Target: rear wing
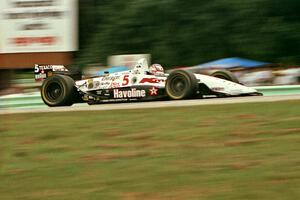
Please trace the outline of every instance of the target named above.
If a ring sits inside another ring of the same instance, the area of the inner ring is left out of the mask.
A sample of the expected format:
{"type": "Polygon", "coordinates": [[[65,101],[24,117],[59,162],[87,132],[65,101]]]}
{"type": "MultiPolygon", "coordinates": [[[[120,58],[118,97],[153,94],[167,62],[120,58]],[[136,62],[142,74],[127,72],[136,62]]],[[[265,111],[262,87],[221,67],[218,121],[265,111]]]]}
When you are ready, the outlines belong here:
{"type": "Polygon", "coordinates": [[[59,74],[69,73],[68,72],[69,70],[63,65],[43,65],[35,64],[34,69],[35,80],[38,81],[42,81],[48,77],[53,76],[54,73],[59,74]]]}

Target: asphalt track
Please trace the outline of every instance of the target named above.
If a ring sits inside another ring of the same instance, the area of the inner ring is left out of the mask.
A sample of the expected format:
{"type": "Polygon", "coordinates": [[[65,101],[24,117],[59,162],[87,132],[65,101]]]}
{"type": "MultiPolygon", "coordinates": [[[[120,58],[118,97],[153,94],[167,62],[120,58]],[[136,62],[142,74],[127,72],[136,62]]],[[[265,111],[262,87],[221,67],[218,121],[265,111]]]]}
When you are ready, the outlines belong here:
{"type": "Polygon", "coordinates": [[[270,102],[290,100],[300,100],[300,94],[298,95],[292,95],[270,96],[261,96],[239,97],[217,98],[204,99],[188,100],[166,101],[141,102],[119,103],[108,103],[96,105],[78,104],[68,107],[55,107],[33,108],[6,108],[0,109],[0,115],[7,114],[30,113],[36,113],[59,112],[90,111],[113,110],[136,109],[154,108],[171,107],[177,107],[192,106],[205,105],[228,104],[242,103],[261,102],[270,102]]]}

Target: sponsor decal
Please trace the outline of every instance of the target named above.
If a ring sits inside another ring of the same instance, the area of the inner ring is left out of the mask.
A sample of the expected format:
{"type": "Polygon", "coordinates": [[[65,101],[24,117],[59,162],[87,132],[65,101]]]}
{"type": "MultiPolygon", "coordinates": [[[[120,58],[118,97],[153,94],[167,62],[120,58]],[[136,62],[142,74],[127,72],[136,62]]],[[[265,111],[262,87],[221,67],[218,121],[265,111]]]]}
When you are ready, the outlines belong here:
{"type": "Polygon", "coordinates": [[[105,82],[100,82],[99,85],[102,86],[109,86],[111,83],[107,81],[105,82]]]}
{"type": "Polygon", "coordinates": [[[124,75],[123,79],[122,86],[128,85],[129,81],[129,75],[124,75]]]}
{"type": "Polygon", "coordinates": [[[47,78],[47,75],[45,74],[36,74],[35,77],[35,79],[42,79],[47,78]]]}
{"type": "Polygon", "coordinates": [[[151,87],[149,90],[150,95],[153,96],[157,95],[158,93],[158,89],[154,87],[151,87]]]}
{"type": "Polygon", "coordinates": [[[46,70],[46,71],[50,70],[57,71],[68,71],[64,66],[60,65],[37,65],[36,64],[35,69],[36,74],[37,72],[46,70]]]}
{"type": "Polygon", "coordinates": [[[37,65],[35,65],[34,70],[35,73],[38,73],[40,70],[39,66],[37,65]]]}
{"type": "Polygon", "coordinates": [[[69,71],[63,66],[57,65],[53,65],[52,68],[53,71],[69,71]]]}
{"type": "Polygon", "coordinates": [[[102,95],[102,90],[99,90],[97,91],[96,92],[97,95],[102,95]]]}
{"type": "Polygon", "coordinates": [[[88,79],[87,81],[88,89],[90,89],[94,87],[94,84],[92,79],[88,79]]]}
{"type": "Polygon", "coordinates": [[[120,87],[120,83],[114,82],[113,81],[109,87],[112,88],[116,88],[120,87]]]}
{"type": "Polygon", "coordinates": [[[42,65],[40,66],[39,67],[39,68],[45,70],[52,69],[53,68],[52,65],[42,65]]]}
{"type": "Polygon", "coordinates": [[[139,82],[142,83],[158,83],[161,81],[159,79],[155,78],[144,78],[139,82]]]}
{"type": "Polygon", "coordinates": [[[130,89],[132,90],[124,90],[114,89],[113,92],[114,98],[132,98],[145,97],[146,95],[146,91],[144,90],[138,90],[135,88],[130,89]]]}
{"type": "MultiPolygon", "coordinates": [[[[52,37],[21,37],[11,38],[11,43],[12,43],[16,46],[29,46],[34,44],[43,45],[54,45],[58,39],[59,38],[55,37],[51,36],[52,37]]],[[[44,27],[39,27],[42,28],[44,27]]],[[[27,28],[26,30],[28,30],[27,28]]]]}
{"type": "Polygon", "coordinates": [[[100,82],[98,81],[93,82],[95,83],[95,86],[96,88],[100,86],[100,82]]]}
{"type": "Polygon", "coordinates": [[[134,84],[137,82],[137,77],[134,77],[131,79],[131,83],[134,84]]]}
{"type": "Polygon", "coordinates": [[[224,87],[215,87],[211,88],[211,90],[216,91],[224,91],[224,87]]]}
{"type": "Polygon", "coordinates": [[[101,81],[114,81],[119,79],[121,77],[119,76],[106,76],[104,77],[103,77],[101,81]]]}
{"type": "Polygon", "coordinates": [[[93,81],[93,79],[88,79],[87,81],[87,85],[88,89],[93,89],[103,87],[108,87],[110,84],[110,82],[107,82],[93,81]]]}

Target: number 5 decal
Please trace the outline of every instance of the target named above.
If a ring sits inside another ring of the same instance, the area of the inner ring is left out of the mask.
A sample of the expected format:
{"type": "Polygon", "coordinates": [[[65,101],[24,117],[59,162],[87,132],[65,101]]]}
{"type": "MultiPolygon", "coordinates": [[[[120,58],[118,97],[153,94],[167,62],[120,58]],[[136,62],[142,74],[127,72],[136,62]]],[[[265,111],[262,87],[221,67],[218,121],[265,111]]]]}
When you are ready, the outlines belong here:
{"type": "Polygon", "coordinates": [[[35,65],[34,72],[37,73],[39,72],[39,66],[37,65],[35,65]]]}
{"type": "Polygon", "coordinates": [[[125,75],[123,78],[122,86],[124,86],[128,85],[129,81],[129,75],[125,75]]]}

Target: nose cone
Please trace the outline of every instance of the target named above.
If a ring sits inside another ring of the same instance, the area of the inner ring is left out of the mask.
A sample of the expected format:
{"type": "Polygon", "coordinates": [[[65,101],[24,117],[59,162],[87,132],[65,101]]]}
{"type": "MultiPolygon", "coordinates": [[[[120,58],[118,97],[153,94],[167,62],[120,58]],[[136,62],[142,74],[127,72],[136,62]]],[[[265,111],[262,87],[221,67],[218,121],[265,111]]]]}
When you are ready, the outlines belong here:
{"type": "Polygon", "coordinates": [[[242,85],[241,84],[233,83],[231,82],[230,86],[228,88],[228,92],[232,95],[240,95],[245,94],[258,93],[256,89],[242,85]]]}

